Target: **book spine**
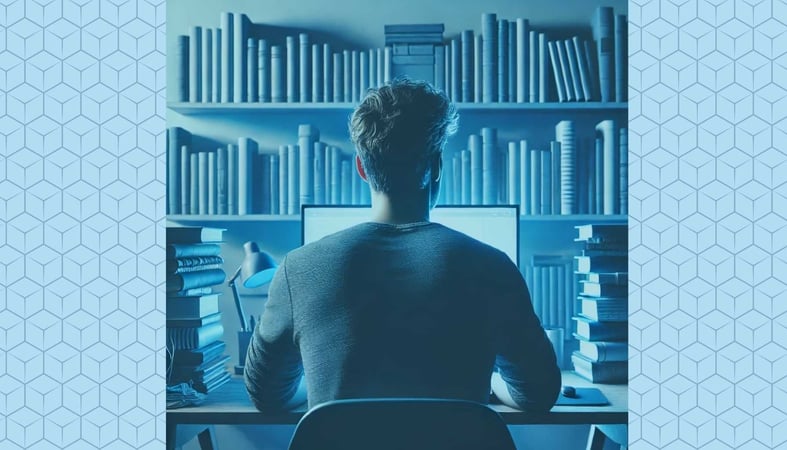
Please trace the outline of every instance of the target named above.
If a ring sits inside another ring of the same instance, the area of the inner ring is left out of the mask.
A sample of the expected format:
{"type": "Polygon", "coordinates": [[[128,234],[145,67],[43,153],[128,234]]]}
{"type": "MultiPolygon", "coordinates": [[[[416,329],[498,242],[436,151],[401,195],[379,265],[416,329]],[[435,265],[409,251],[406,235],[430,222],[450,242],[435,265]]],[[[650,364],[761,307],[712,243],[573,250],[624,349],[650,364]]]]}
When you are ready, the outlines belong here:
{"type": "Polygon", "coordinates": [[[175,102],[189,102],[189,88],[190,60],[189,56],[190,48],[190,38],[186,35],[179,35],[177,39],[175,51],[176,64],[175,68],[176,74],[176,90],[175,102]]]}
{"type": "Polygon", "coordinates": [[[540,103],[544,103],[548,101],[547,97],[548,93],[548,68],[547,41],[545,33],[539,33],[538,64],[538,79],[539,91],[538,98],[540,103]]]}
{"type": "Polygon", "coordinates": [[[484,13],[482,16],[482,35],[483,39],[482,62],[483,79],[482,83],[483,93],[483,102],[486,103],[498,101],[497,72],[497,16],[493,13],[484,13]]]}
{"type": "Polygon", "coordinates": [[[299,167],[299,146],[295,145],[287,145],[288,171],[288,185],[287,190],[288,198],[287,203],[288,209],[287,214],[294,215],[300,214],[299,191],[299,167]]]}
{"type": "Polygon", "coordinates": [[[532,215],[540,215],[542,206],[541,201],[541,151],[536,149],[530,149],[530,162],[531,160],[530,169],[531,169],[530,176],[530,194],[531,192],[530,201],[530,211],[532,215]]]}
{"type": "Polygon", "coordinates": [[[583,96],[586,101],[591,101],[593,100],[590,82],[590,77],[588,63],[585,53],[583,44],[577,35],[572,38],[573,50],[577,61],[580,83],[582,90],[583,96]]]}
{"type": "Polygon", "coordinates": [[[221,28],[215,28],[213,31],[212,56],[212,88],[212,101],[218,103],[222,101],[221,93],[222,87],[222,55],[221,51],[223,46],[223,37],[221,28]]]}
{"type": "Polygon", "coordinates": [[[198,159],[198,213],[202,215],[209,214],[208,209],[208,169],[207,152],[198,152],[198,159]]]}
{"type": "Polygon", "coordinates": [[[309,51],[311,46],[308,34],[304,33],[300,33],[299,36],[299,91],[299,102],[313,102],[311,92],[312,82],[311,77],[312,73],[311,66],[311,56],[309,51]]]}
{"type": "Polygon", "coordinates": [[[483,87],[482,83],[483,77],[483,71],[482,67],[483,57],[482,55],[483,51],[483,38],[480,34],[474,35],[473,56],[473,96],[474,102],[479,103],[483,101],[483,87]]]}
{"type": "Polygon", "coordinates": [[[491,205],[496,203],[497,195],[496,185],[497,177],[496,163],[497,143],[497,128],[485,127],[481,129],[482,151],[482,160],[483,173],[482,192],[483,190],[482,203],[485,205],[491,205]]]}
{"type": "Polygon", "coordinates": [[[285,102],[285,84],[284,63],[282,55],[282,46],[270,46],[271,58],[271,102],[285,102]]]}
{"type": "Polygon", "coordinates": [[[620,128],[619,133],[619,155],[620,179],[619,184],[620,200],[619,213],[626,215],[628,214],[628,128],[620,128]]]}
{"type": "Polygon", "coordinates": [[[323,72],[322,74],[323,78],[323,96],[324,102],[328,103],[334,101],[334,58],[331,49],[330,44],[325,43],[322,50],[323,72]]]}
{"type": "Polygon", "coordinates": [[[247,43],[247,86],[246,91],[247,95],[246,100],[249,102],[259,102],[259,54],[257,44],[257,40],[254,38],[248,38],[247,43]]]}
{"type": "Polygon", "coordinates": [[[462,174],[461,159],[460,152],[455,152],[450,161],[452,168],[453,175],[451,184],[448,188],[452,191],[453,205],[462,205],[462,183],[461,185],[462,174]]]}
{"type": "Polygon", "coordinates": [[[259,190],[255,195],[260,196],[259,207],[259,213],[266,214],[272,214],[271,197],[272,185],[272,181],[270,176],[271,172],[271,155],[260,151],[257,156],[260,161],[260,171],[259,176],[255,177],[259,186],[259,190]]]}
{"type": "Polygon", "coordinates": [[[190,153],[188,145],[180,145],[180,152],[180,214],[191,214],[195,213],[191,209],[191,177],[194,172],[191,167],[190,153]]]}
{"type": "Polygon", "coordinates": [[[507,180],[508,194],[508,204],[520,204],[520,174],[519,147],[518,142],[512,141],[508,143],[508,176],[507,180]]]}
{"type": "Polygon", "coordinates": [[[554,328],[559,327],[560,323],[558,312],[558,306],[559,300],[557,294],[557,266],[553,265],[546,266],[548,284],[549,312],[548,316],[550,326],[554,328]]]}
{"type": "Polygon", "coordinates": [[[560,170],[559,175],[559,194],[560,214],[575,214],[578,212],[576,203],[577,195],[576,188],[577,184],[577,173],[585,173],[576,171],[576,165],[577,153],[575,143],[574,125],[573,121],[565,120],[558,123],[556,127],[556,138],[559,142],[559,149],[560,153],[559,166],[560,170]]]}
{"type": "Polygon", "coordinates": [[[498,98],[498,102],[509,102],[508,69],[508,35],[509,29],[508,20],[500,19],[497,23],[497,76],[498,98]]]}
{"type": "Polygon", "coordinates": [[[207,155],[207,171],[208,209],[207,213],[213,215],[217,214],[218,207],[217,204],[217,173],[216,152],[209,152],[207,155]]]}
{"type": "Polygon", "coordinates": [[[589,82],[591,90],[591,97],[597,101],[600,99],[600,92],[598,66],[596,59],[597,53],[594,48],[594,41],[584,40],[584,47],[585,59],[587,60],[589,72],[589,82]]]}
{"type": "Polygon", "coordinates": [[[375,88],[380,86],[377,82],[377,72],[378,74],[377,65],[377,54],[376,49],[368,49],[368,57],[369,67],[368,72],[369,88],[375,88]]]}
{"type": "Polygon", "coordinates": [[[468,150],[461,150],[460,155],[460,168],[461,174],[460,179],[461,193],[460,197],[462,205],[470,205],[472,202],[472,175],[471,152],[468,150]]]}
{"type": "Polygon", "coordinates": [[[482,137],[479,135],[471,134],[468,139],[468,146],[470,170],[469,186],[470,190],[469,202],[464,204],[479,205],[483,203],[483,177],[484,161],[482,137]]]}
{"type": "Polygon", "coordinates": [[[344,101],[344,70],[343,53],[333,53],[333,102],[339,103],[344,101]]]}
{"type": "Polygon", "coordinates": [[[441,45],[437,45],[435,48],[435,52],[434,56],[435,60],[433,73],[434,85],[436,89],[445,92],[445,47],[441,45]]]}
{"type": "Polygon", "coordinates": [[[543,293],[542,276],[541,272],[543,267],[532,265],[532,281],[531,300],[535,314],[536,314],[542,326],[546,325],[543,313],[543,302],[544,297],[543,293]]]}
{"type": "Polygon", "coordinates": [[[270,205],[270,213],[273,215],[281,214],[280,206],[280,183],[279,178],[280,170],[280,158],[278,153],[270,155],[270,168],[269,172],[270,188],[270,195],[268,200],[270,205]]]}
{"type": "Polygon", "coordinates": [[[238,146],[233,144],[228,144],[227,147],[227,199],[227,213],[231,215],[238,214],[238,162],[238,146]]]}
{"type": "Polygon", "coordinates": [[[271,73],[270,62],[271,58],[270,53],[270,45],[268,41],[264,39],[260,39],[258,42],[258,60],[257,64],[258,68],[258,88],[257,86],[259,102],[266,103],[271,102],[271,73]]]}
{"type": "Polygon", "coordinates": [[[557,325],[564,330],[564,336],[570,334],[571,319],[567,313],[567,298],[565,292],[565,267],[562,263],[554,267],[555,273],[554,287],[557,310],[557,325]]]}
{"type": "Polygon", "coordinates": [[[342,205],[347,205],[351,204],[352,199],[351,194],[352,194],[351,187],[350,166],[349,161],[342,160],[340,164],[341,170],[340,168],[341,173],[340,177],[341,181],[341,197],[340,197],[342,205]]]}
{"type": "Polygon", "coordinates": [[[350,183],[351,187],[351,193],[350,200],[351,204],[356,205],[360,205],[360,177],[352,170],[352,166],[351,161],[348,161],[348,175],[351,181],[350,183]]]}
{"type": "Polygon", "coordinates": [[[368,53],[365,51],[359,51],[359,72],[360,70],[359,79],[359,101],[363,98],[366,92],[369,87],[369,66],[368,53]]]}
{"type": "Polygon", "coordinates": [[[351,63],[352,65],[351,52],[348,50],[344,50],[342,58],[343,62],[343,101],[348,103],[352,102],[352,70],[351,63]]]}
{"type": "Polygon", "coordinates": [[[392,55],[393,57],[392,47],[386,46],[383,51],[383,59],[384,63],[383,76],[383,83],[389,83],[392,79],[392,55]]]}
{"type": "Polygon", "coordinates": [[[603,177],[604,181],[603,200],[603,214],[615,214],[619,212],[619,168],[617,139],[614,120],[605,120],[596,125],[596,131],[601,135],[603,143],[603,177]]]}
{"type": "Polygon", "coordinates": [[[615,79],[615,101],[619,102],[623,102],[627,101],[628,78],[627,75],[628,36],[627,23],[627,15],[616,15],[614,21],[614,57],[615,79]]]}
{"type": "Polygon", "coordinates": [[[351,101],[355,103],[359,102],[360,86],[360,69],[359,52],[356,50],[352,50],[350,54],[351,56],[351,101]]]}
{"type": "Polygon", "coordinates": [[[497,156],[495,161],[496,173],[495,177],[497,181],[495,188],[497,193],[496,204],[507,204],[508,198],[508,178],[509,172],[507,168],[507,163],[508,159],[506,146],[504,144],[502,151],[496,149],[495,152],[497,156]]]}
{"type": "Polygon", "coordinates": [[[189,38],[189,102],[201,102],[202,98],[201,67],[202,69],[202,27],[198,26],[193,26],[189,38]]]}
{"type": "Polygon", "coordinates": [[[529,52],[529,41],[528,43],[530,29],[528,20],[523,18],[516,19],[516,102],[521,103],[528,102],[528,90],[529,78],[528,68],[529,52]]]}
{"type": "Polygon", "coordinates": [[[452,89],[453,88],[452,83],[453,79],[452,74],[452,66],[453,62],[452,55],[452,50],[450,42],[444,46],[443,45],[444,51],[444,79],[445,91],[446,95],[450,99],[453,92],[452,89]]]}
{"type": "Polygon", "coordinates": [[[450,41],[451,51],[451,100],[455,102],[462,101],[463,97],[462,88],[462,50],[460,46],[460,40],[454,39],[450,41]]]}
{"type": "Polygon", "coordinates": [[[474,32],[471,30],[464,30],[461,34],[461,102],[474,102],[474,81],[473,77],[474,63],[473,57],[474,53],[474,32]]]}
{"type": "Polygon", "coordinates": [[[202,53],[201,58],[201,75],[200,77],[202,82],[201,91],[201,101],[205,103],[211,102],[213,94],[212,91],[213,81],[212,77],[213,69],[212,59],[213,51],[213,32],[211,28],[202,28],[202,45],[201,49],[202,53]]]}
{"type": "Polygon", "coordinates": [[[217,214],[224,215],[228,213],[227,194],[227,177],[228,173],[227,166],[227,149],[223,146],[216,149],[216,180],[217,214]]]}
{"type": "Polygon", "coordinates": [[[338,147],[332,146],[331,149],[331,205],[337,205],[341,203],[341,172],[342,168],[341,163],[341,155],[338,147]]]}
{"type": "Polygon", "coordinates": [[[324,204],[328,205],[332,203],[331,199],[332,191],[332,185],[331,187],[332,179],[332,166],[331,162],[332,154],[332,146],[326,144],[323,146],[324,150],[323,162],[324,168],[324,188],[325,192],[324,197],[324,204]]]}
{"type": "MultiPolygon", "coordinates": [[[[571,86],[573,90],[574,96],[577,101],[585,101],[583,88],[582,90],[580,75],[576,55],[573,49],[573,42],[570,40],[565,40],[563,43],[565,47],[565,52],[571,76],[571,86]]],[[[558,41],[559,44],[562,41],[558,41]]]]}
{"type": "Polygon", "coordinates": [[[181,184],[180,180],[181,172],[181,146],[185,144],[186,131],[179,127],[171,127],[167,129],[167,212],[170,214],[181,214],[181,184]]]}
{"type": "Polygon", "coordinates": [[[541,203],[540,214],[545,215],[552,214],[551,205],[551,198],[552,194],[551,187],[552,183],[551,174],[551,153],[548,151],[540,151],[541,165],[541,175],[540,173],[541,186],[540,190],[541,196],[541,203]]]}
{"type": "Polygon", "coordinates": [[[247,18],[245,14],[233,14],[233,24],[232,28],[233,34],[233,43],[232,47],[233,53],[233,102],[240,103],[245,101],[247,97],[246,91],[247,87],[247,71],[246,38],[246,34],[247,18]]]}
{"type": "Polygon", "coordinates": [[[233,61],[234,52],[233,47],[233,42],[234,34],[233,27],[234,21],[233,14],[228,12],[222,12],[220,15],[221,31],[222,38],[221,47],[221,102],[232,102],[234,93],[233,84],[234,77],[233,70],[234,66],[233,61]]]}
{"type": "Polygon", "coordinates": [[[245,137],[241,137],[238,141],[238,174],[237,178],[238,188],[238,193],[237,206],[239,215],[246,215],[252,213],[252,204],[253,198],[252,189],[252,182],[253,178],[252,167],[254,163],[253,159],[257,153],[256,142],[249,138],[245,137]]]}
{"type": "Polygon", "coordinates": [[[385,82],[385,78],[384,71],[385,73],[384,48],[376,48],[377,68],[377,85],[382,86],[385,82]]]}
{"type": "Polygon", "coordinates": [[[517,102],[517,59],[516,61],[517,49],[516,45],[517,39],[517,22],[514,20],[509,21],[508,42],[508,97],[510,102],[517,102]]]}
{"type": "Polygon", "coordinates": [[[593,34],[596,41],[597,50],[599,81],[602,102],[609,102],[614,101],[615,97],[614,87],[615,81],[613,77],[615,73],[614,62],[614,16],[612,7],[603,7],[601,6],[597,8],[594,20],[593,34]]]}
{"type": "Polygon", "coordinates": [[[454,194],[453,190],[454,170],[453,159],[449,157],[445,152],[441,158],[444,160],[442,174],[440,182],[440,197],[437,204],[446,205],[452,205],[454,201],[453,194],[454,194]]]}
{"type": "Polygon", "coordinates": [[[528,51],[529,55],[529,74],[528,79],[529,83],[528,90],[528,99],[530,103],[534,103],[538,102],[539,84],[539,65],[538,42],[538,32],[530,30],[529,35],[529,47],[528,51]]]}
{"type": "Polygon", "coordinates": [[[288,192],[289,176],[289,164],[288,145],[280,145],[278,149],[279,171],[278,182],[279,180],[279,187],[278,192],[279,214],[289,214],[289,208],[288,204],[289,196],[288,192]]]}
{"type": "Polygon", "coordinates": [[[571,102],[576,100],[575,93],[573,87],[573,83],[571,79],[571,74],[567,59],[565,46],[562,43],[562,41],[556,41],[555,43],[558,59],[560,63],[560,73],[562,74],[563,82],[563,90],[565,94],[566,101],[571,102]]]}
{"type": "Polygon", "coordinates": [[[312,44],[311,49],[311,79],[312,101],[316,103],[324,102],[324,93],[323,89],[324,85],[324,78],[322,72],[324,68],[322,57],[322,46],[319,44],[312,44]]]}
{"type": "Polygon", "coordinates": [[[319,131],[312,125],[305,124],[299,125],[298,134],[299,156],[299,191],[300,205],[310,204],[314,203],[314,148],[315,144],[319,139],[319,131]]]}
{"type": "Polygon", "coordinates": [[[561,201],[561,144],[557,141],[552,141],[550,144],[551,166],[552,196],[551,201],[552,209],[551,214],[562,214],[561,201]]]}
{"type": "Polygon", "coordinates": [[[606,166],[604,147],[604,142],[602,138],[598,137],[594,140],[595,160],[595,195],[594,197],[596,214],[603,214],[605,207],[605,182],[604,178],[605,174],[605,164],[606,166]]]}
{"type": "Polygon", "coordinates": [[[531,215],[531,197],[530,190],[531,186],[530,157],[527,140],[519,140],[520,184],[520,192],[519,196],[520,200],[520,213],[523,215],[531,215]]]}
{"type": "Polygon", "coordinates": [[[299,87],[298,74],[299,76],[297,44],[294,36],[287,36],[285,41],[286,51],[286,102],[291,103],[298,102],[299,98],[299,87]]]}
{"type": "Polygon", "coordinates": [[[313,152],[314,162],[313,166],[314,188],[314,197],[313,202],[316,204],[326,204],[325,189],[325,143],[317,141],[313,145],[313,152]]]}
{"type": "Polygon", "coordinates": [[[556,90],[558,97],[558,102],[563,102],[567,99],[564,90],[562,74],[562,69],[557,55],[556,44],[553,40],[548,43],[548,49],[555,82],[556,90]]]}

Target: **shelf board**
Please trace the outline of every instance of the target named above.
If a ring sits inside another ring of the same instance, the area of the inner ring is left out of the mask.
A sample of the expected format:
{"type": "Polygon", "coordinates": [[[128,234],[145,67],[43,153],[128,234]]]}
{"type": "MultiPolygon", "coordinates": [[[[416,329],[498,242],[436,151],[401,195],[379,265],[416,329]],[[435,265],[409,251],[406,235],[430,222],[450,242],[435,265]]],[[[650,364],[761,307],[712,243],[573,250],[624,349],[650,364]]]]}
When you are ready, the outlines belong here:
{"type": "MultiPolygon", "coordinates": [[[[267,112],[302,111],[326,111],[351,112],[357,104],[348,102],[336,103],[202,103],[177,102],[168,104],[168,108],[181,114],[188,115],[212,114],[220,112],[248,113],[267,112]]],[[[626,111],[629,105],[625,102],[573,102],[559,103],[555,102],[547,103],[476,103],[456,102],[456,106],[458,111],[572,111],[626,111]]]]}
{"type": "MultiPolygon", "coordinates": [[[[171,222],[185,223],[200,222],[251,222],[255,221],[278,222],[300,222],[300,215],[280,215],[258,214],[250,214],[248,215],[168,215],[167,220],[171,222]]],[[[575,215],[528,215],[520,216],[520,220],[524,222],[623,222],[628,220],[628,215],[607,215],[577,214],[575,215]]]]}

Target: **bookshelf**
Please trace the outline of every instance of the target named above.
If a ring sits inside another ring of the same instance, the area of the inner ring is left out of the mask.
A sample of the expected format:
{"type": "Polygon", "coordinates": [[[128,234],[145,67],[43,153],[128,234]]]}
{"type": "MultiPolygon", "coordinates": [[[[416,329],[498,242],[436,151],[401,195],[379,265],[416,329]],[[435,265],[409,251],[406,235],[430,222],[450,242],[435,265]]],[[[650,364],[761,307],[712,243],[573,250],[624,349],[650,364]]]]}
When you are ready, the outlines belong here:
{"type": "MultiPolygon", "coordinates": [[[[231,224],[237,222],[295,222],[300,223],[300,215],[282,215],[260,214],[236,215],[192,215],[170,215],[166,217],[168,221],[176,223],[190,224],[197,223],[227,223],[231,224]]],[[[520,215],[520,223],[535,222],[622,222],[628,220],[626,215],[573,214],[571,215],[520,215]]]]}

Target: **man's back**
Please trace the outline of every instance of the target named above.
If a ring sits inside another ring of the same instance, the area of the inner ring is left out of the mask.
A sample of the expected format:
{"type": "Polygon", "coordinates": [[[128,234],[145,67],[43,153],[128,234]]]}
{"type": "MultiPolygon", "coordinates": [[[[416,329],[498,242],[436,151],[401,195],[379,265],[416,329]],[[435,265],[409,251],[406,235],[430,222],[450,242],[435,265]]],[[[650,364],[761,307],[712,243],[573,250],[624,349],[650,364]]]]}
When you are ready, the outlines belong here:
{"type": "MultiPolygon", "coordinates": [[[[555,378],[554,356],[532,311],[526,288],[514,264],[501,252],[439,224],[423,222],[404,225],[365,223],[327,237],[289,253],[270,289],[269,307],[279,311],[274,319],[267,313],[250,351],[260,354],[246,371],[251,385],[263,380],[257,396],[252,385],[249,390],[258,405],[274,404],[288,393],[285,381],[276,388],[264,389],[264,379],[282,371],[290,382],[296,378],[293,351],[299,351],[305,373],[310,406],[333,399],[371,397],[433,397],[456,398],[487,402],[490,376],[496,356],[505,376],[523,391],[528,383],[555,378]],[[289,354],[281,365],[273,356],[289,354]]],[[[554,401],[535,399],[535,393],[521,391],[519,397],[537,403],[554,401]]]]}

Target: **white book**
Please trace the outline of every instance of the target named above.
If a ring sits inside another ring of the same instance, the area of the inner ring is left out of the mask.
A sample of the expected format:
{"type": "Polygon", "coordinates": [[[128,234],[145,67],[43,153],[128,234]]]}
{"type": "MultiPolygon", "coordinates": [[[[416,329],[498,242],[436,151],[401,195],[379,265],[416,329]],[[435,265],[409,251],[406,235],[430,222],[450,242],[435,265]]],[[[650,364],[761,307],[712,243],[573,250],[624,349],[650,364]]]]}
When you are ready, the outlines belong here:
{"type": "Polygon", "coordinates": [[[313,102],[311,92],[312,82],[311,77],[312,73],[311,66],[311,57],[310,52],[311,46],[308,34],[304,33],[299,33],[299,102],[313,102]]]}
{"type": "Polygon", "coordinates": [[[578,69],[584,99],[587,101],[593,100],[591,86],[590,71],[585,52],[584,45],[580,40],[578,36],[574,36],[572,39],[574,53],[577,59],[578,69]]]}
{"type": "Polygon", "coordinates": [[[266,103],[271,102],[271,72],[270,63],[271,59],[270,52],[270,46],[268,41],[264,39],[260,39],[258,43],[258,97],[260,102],[266,103]]]}
{"type": "Polygon", "coordinates": [[[343,50],[342,54],[343,68],[343,101],[348,103],[352,102],[352,61],[351,52],[348,50],[343,50]]]}
{"type": "Polygon", "coordinates": [[[520,200],[520,213],[523,215],[531,215],[531,195],[530,190],[531,188],[530,155],[528,147],[528,142],[525,140],[519,140],[520,184],[520,192],[519,196],[520,200]]]}
{"type": "Polygon", "coordinates": [[[285,102],[286,98],[286,86],[284,60],[283,50],[281,46],[274,45],[270,47],[271,57],[271,102],[285,102]]]}
{"type": "Polygon", "coordinates": [[[199,152],[198,154],[198,212],[200,215],[209,214],[208,205],[209,188],[208,181],[208,152],[199,152]]]}
{"type": "Polygon", "coordinates": [[[238,197],[238,147],[233,144],[227,144],[227,169],[228,173],[227,178],[227,202],[228,208],[227,213],[231,215],[238,214],[238,205],[237,201],[238,197]]]}
{"type": "Polygon", "coordinates": [[[385,82],[385,67],[384,52],[383,48],[376,48],[377,68],[377,85],[382,86],[385,82]]]}
{"type": "Polygon", "coordinates": [[[520,178],[519,143],[514,141],[508,142],[508,176],[507,180],[508,194],[508,204],[520,204],[520,187],[521,183],[520,178]]]}
{"type": "Polygon", "coordinates": [[[370,85],[369,84],[369,66],[368,53],[365,51],[359,51],[359,102],[361,98],[362,99],[370,85]]]}
{"type": "Polygon", "coordinates": [[[377,82],[377,59],[376,54],[377,54],[375,49],[369,49],[368,54],[369,68],[368,73],[369,87],[372,88],[379,87],[379,84],[377,82]]]}
{"type": "Polygon", "coordinates": [[[614,120],[605,120],[598,123],[595,130],[601,135],[603,142],[603,178],[604,182],[603,197],[603,214],[618,214],[620,209],[619,200],[619,176],[619,150],[617,140],[618,135],[614,120]]]}
{"type": "Polygon", "coordinates": [[[577,205],[578,196],[576,191],[578,171],[576,166],[577,162],[577,151],[575,141],[574,121],[569,120],[563,120],[558,123],[555,128],[556,139],[560,144],[560,175],[559,180],[560,192],[560,214],[575,214],[579,213],[577,205]]]}
{"type": "Polygon", "coordinates": [[[190,183],[190,203],[189,210],[190,214],[200,214],[199,201],[200,194],[199,181],[199,157],[197,152],[192,152],[189,157],[190,159],[190,164],[189,164],[191,175],[189,179],[190,183]]]}
{"type": "Polygon", "coordinates": [[[286,101],[289,103],[298,102],[299,96],[299,85],[298,50],[298,45],[294,36],[287,36],[285,40],[286,54],[286,101]]]}
{"type": "Polygon", "coordinates": [[[566,101],[571,102],[576,100],[575,92],[573,88],[573,84],[567,58],[565,52],[565,47],[560,41],[556,41],[555,45],[561,69],[560,71],[563,78],[563,90],[566,95],[566,101]]]}
{"type": "Polygon", "coordinates": [[[323,67],[322,71],[323,81],[323,101],[327,103],[334,101],[334,66],[333,62],[334,58],[333,54],[331,50],[330,44],[326,43],[323,46],[322,55],[323,67]]]}
{"type": "Polygon", "coordinates": [[[594,362],[615,361],[627,361],[628,357],[628,342],[601,341],[593,342],[579,339],[579,351],[590,360],[594,362]]]}
{"type": "Polygon", "coordinates": [[[538,95],[539,91],[539,34],[535,31],[531,30],[529,34],[529,76],[528,97],[529,103],[535,103],[539,101],[538,95]]]}
{"type": "Polygon", "coordinates": [[[221,102],[232,102],[234,91],[233,86],[234,76],[233,72],[234,64],[233,59],[234,55],[233,42],[234,35],[233,28],[234,22],[233,13],[223,12],[220,15],[222,41],[221,46],[221,102]]]}
{"type": "Polygon", "coordinates": [[[555,40],[548,43],[548,49],[555,82],[556,90],[559,102],[565,102],[567,99],[563,82],[563,76],[562,69],[557,52],[555,40]]]}
{"type": "Polygon", "coordinates": [[[584,92],[582,88],[577,58],[574,49],[573,42],[570,40],[565,40],[563,43],[565,47],[565,51],[568,62],[568,65],[571,76],[571,85],[573,89],[574,95],[577,101],[585,101],[584,92]]]}
{"type": "Polygon", "coordinates": [[[202,27],[198,26],[193,26],[190,31],[189,42],[189,102],[201,102],[202,98],[202,85],[201,81],[202,71],[202,27]]]}
{"type": "Polygon", "coordinates": [[[497,172],[496,168],[497,140],[497,128],[484,127],[481,129],[482,145],[483,173],[482,178],[482,188],[483,194],[482,203],[485,205],[491,205],[496,203],[497,197],[497,172]]]}
{"type": "Polygon", "coordinates": [[[222,31],[221,28],[213,29],[213,40],[211,48],[212,48],[211,75],[212,83],[211,90],[212,94],[211,101],[217,103],[222,101],[221,97],[222,81],[221,82],[222,74],[221,69],[223,64],[221,51],[223,43],[222,31]]]}
{"type": "Polygon", "coordinates": [[[233,53],[233,100],[236,104],[246,101],[247,77],[247,56],[246,52],[247,18],[245,14],[240,13],[232,14],[233,24],[232,28],[233,34],[233,43],[232,47],[233,53]]]}
{"type": "Polygon", "coordinates": [[[287,145],[288,171],[288,185],[287,189],[288,199],[287,203],[288,209],[288,214],[292,215],[296,215],[300,214],[300,194],[299,190],[300,186],[299,177],[300,173],[299,148],[297,145],[287,145]]]}
{"type": "Polygon", "coordinates": [[[217,184],[216,180],[217,176],[216,153],[212,152],[207,152],[207,181],[208,201],[207,214],[213,215],[217,214],[217,184]]]}
{"type": "Polygon", "coordinates": [[[241,137],[238,141],[238,164],[237,189],[238,195],[237,199],[238,215],[247,215],[253,212],[252,206],[253,198],[252,188],[253,174],[253,158],[257,155],[258,151],[257,142],[247,137],[241,137]]]}
{"type": "Polygon", "coordinates": [[[251,102],[259,102],[259,69],[258,65],[259,61],[259,54],[257,46],[257,39],[253,38],[248,38],[247,43],[247,85],[246,92],[247,94],[246,101],[251,102]]]}
{"type": "Polygon", "coordinates": [[[225,215],[228,207],[227,200],[227,177],[228,173],[227,162],[227,148],[222,146],[217,148],[216,153],[216,201],[217,207],[216,214],[225,215]]]}
{"type": "Polygon", "coordinates": [[[322,57],[322,46],[319,44],[312,44],[311,49],[311,80],[312,84],[311,87],[312,101],[316,103],[323,102],[324,98],[323,88],[324,86],[324,78],[322,72],[324,68],[322,57]]]}
{"type": "Polygon", "coordinates": [[[202,86],[201,101],[205,103],[211,102],[213,95],[212,91],[213,83],[212,75],[213,71],[212,57],[213,53],[213,32],[211,28],[202,28],[202,36],[201,75],[201,82],[202,86]]]}
{"type": "Polygon", "coordinates": [[[468,148],[470,160],[470,195],[468,204],[479,205],[483,203],[483,148],[481,135],[471,134],[468,139],[468,148]]]}
{"type": "Polygon", "coordinates": [[[279,175],[278,179],[279,183],[279,187],[278,192],[279,196],[278,200],[279,206],[279,214],[289,214],[289,204],[288,206],[289,196],[288,192],[289,182],[289,164],[288,145],[280,145],[278,149],[279,171],[279,175]]]}
{"type": "Polygon", "coordinates": [[[391,47],[385,47],[384,50],[384,83],[389,83],[392,79],[392,59],[393,53],[391,47]]]}
{"type": "Polygon", "coordinates": [[[307,124],[301,124],[298,128],[299,164],[299,205],[314,204],[314,145],[319,139],[319,130],[314,126],[307,124]]]}

